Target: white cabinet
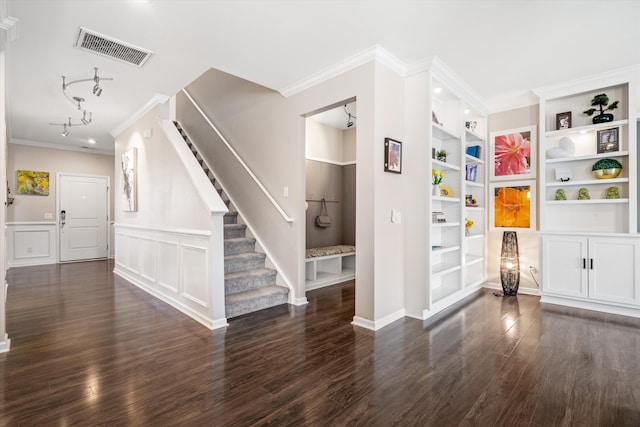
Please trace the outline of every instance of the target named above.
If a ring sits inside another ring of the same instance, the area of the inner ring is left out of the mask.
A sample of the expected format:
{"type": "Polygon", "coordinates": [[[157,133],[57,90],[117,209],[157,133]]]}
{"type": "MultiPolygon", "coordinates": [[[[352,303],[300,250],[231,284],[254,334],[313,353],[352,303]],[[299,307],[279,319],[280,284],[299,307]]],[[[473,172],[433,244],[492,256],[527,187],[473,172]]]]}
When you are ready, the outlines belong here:
{"type": "Polygon", "coordinates": [[[617,237],[613,236],[601,237],[570,235],[542,235],[541,246],[543,276],[542,287],[543,303],[546,296],[565,297],[586,302],[602,303],[640,308],[640,238],[633,236],[617,237]]]}

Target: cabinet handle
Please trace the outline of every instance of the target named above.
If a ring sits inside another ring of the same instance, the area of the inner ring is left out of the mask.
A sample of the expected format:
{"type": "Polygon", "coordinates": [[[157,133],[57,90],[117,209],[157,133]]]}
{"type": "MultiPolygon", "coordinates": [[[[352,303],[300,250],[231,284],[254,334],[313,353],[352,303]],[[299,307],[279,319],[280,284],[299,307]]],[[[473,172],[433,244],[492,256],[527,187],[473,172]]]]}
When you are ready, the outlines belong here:
{"type": "Polygon", "coordinates": [[[583,263],[583,269],[586,269],[586,258],[584,258],[582,259],[583,263]]]}
{"type": "Polygon", "coordinates": [[[590,258],[590,269],[593,270],[593,258],[590,258]]]}

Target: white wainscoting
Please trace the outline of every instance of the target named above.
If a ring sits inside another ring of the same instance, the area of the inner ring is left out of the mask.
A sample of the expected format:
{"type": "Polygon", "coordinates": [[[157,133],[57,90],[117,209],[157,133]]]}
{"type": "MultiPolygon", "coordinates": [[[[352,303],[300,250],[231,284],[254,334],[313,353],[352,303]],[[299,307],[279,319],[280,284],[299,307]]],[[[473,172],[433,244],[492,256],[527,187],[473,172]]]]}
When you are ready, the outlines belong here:
{"type": "Polygon", "coordinates": [[[7,228],[7,266],[12,267],[54,264],[57,262],[57,243],[56,222],[13,222],[6,224],[7,228]]]}
{"type": "MultiPolygon", "coordinates": [[[[154,296],[171,305],[211,329],[227,326],[225,315],[216,317],[214,311],[214,296],[221,294],[214,289],[216,281],[212,271],[212,240],[210,232],[201,230],[166,229],[115,224],[115,273],[154,296]]],[[[222,278],[220,286],[224,287],[223,270],[218,275],[222,278]]]]}

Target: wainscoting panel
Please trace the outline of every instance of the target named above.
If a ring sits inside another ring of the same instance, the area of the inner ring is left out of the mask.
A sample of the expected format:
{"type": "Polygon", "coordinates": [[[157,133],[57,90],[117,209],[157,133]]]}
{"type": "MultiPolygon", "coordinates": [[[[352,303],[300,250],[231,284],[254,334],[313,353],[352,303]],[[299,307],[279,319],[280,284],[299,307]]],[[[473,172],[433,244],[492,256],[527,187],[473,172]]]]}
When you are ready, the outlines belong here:
{"type": "Polygon", "coordinates": [[[57,263],[57,247],[56,222],[36,222],[30,223],[22,222],[20,223],[7,223],[7,266],[11,267],[53,264],[57,263]]]}
{"type": "Polygon", "coordinates": [[[115,224],[115,238],[116,254],[115,273],[151,294],[180,310],[211,329],[226,325],[226,319],[214,319],[213,308],[213,288],[210,267],[210,233],[202,230],[182,230],[151,228],[115,224]]]}

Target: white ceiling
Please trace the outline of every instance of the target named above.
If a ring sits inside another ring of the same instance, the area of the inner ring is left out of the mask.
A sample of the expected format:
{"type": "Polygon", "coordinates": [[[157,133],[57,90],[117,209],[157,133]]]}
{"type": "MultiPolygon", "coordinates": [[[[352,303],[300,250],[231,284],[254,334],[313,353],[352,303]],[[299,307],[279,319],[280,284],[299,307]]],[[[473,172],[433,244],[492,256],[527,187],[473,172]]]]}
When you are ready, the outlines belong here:
{"type": "Polygon", "coordinates": [[[347,0],[337,1],[157,0],[146,2],[131,0],[7,0],[9,16],[17,19],[17,39],[9,44],[7,79],[10,140],[81,147],[91,137],[97,139],[96,151],[113,151],[111,132],[158,95],[170,96],[212,67],[280,91],[377,44],[408,65],[436,55],[495,109],[507,96],[528,94],[530,89],[640,62],[640,1],[545,1],[541,0],[477,1],[381,1],[347,0]],[[79,26],[154,51],[154,57],[141,69],[72,47],[79,26]],[[72,127],[70,137],[60,137],[61,128],[47,125],[81,116],[62,94],[61,75],[71,79],[91,78],[96,66],[101,76],[115,78],[102,84],[103,96],[94,99],[89,82],[86,87],[86,108],[93,113],[94,122],[86,127],[72,127]]]}

